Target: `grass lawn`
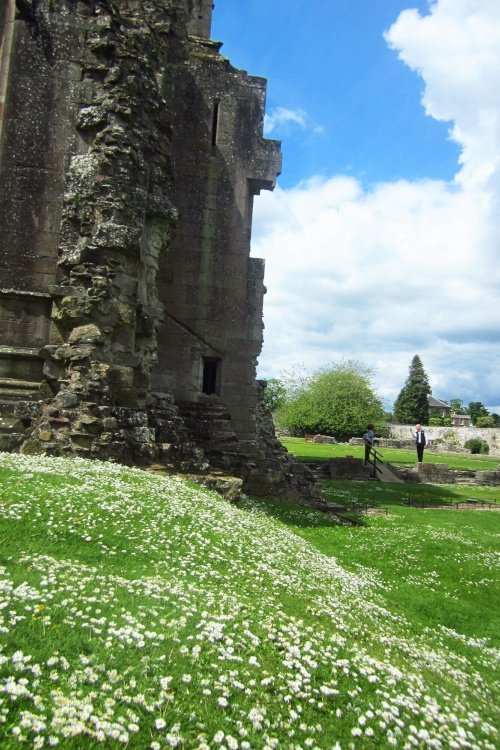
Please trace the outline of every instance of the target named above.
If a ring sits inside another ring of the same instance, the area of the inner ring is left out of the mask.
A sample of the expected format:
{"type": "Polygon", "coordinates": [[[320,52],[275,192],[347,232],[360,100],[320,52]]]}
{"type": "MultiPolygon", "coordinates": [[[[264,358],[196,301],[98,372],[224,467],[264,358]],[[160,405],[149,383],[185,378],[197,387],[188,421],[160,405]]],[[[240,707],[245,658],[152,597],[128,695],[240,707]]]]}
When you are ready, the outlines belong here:
{"type": "MultiPolygon", "coordinates": [[[[281,442],[291,454],[304,461],[319,462],[332,458],[350,455],[356,458],[364,458],[364,446],[353,446],[346,444],[319,444],[308,442],[301,438],[283,438],[281,442]]],[[[446,463],[451,469],[494,470],[500,465],[500,457],[492,457],[485,455],[448,453],[428,450],[424,455],[424,461],[431,463],[446,463]]],[[[394,448],[380,448],[378,452],[382,454],[384,462],[402,466],[413,466],[416,462],[416,451],[394,448]]]]}
{"type": "Polygon", "coordinates": [[[334,481],[325,481],[323,494],[325,499],[343,504],[350,508],[353,503],[375,507],[379,506],[386,507],[396,503],[405,506],[452,506],[470,501],[472,505],[500,505],[500,487],[468,485],[434,485],[418,483],[407,483],[400,485],[378,482],[348,481],[334,481]]]}
{"type": "Polygon", "coordinates": [[[372,750],[396,748],[496,750],[499,746],[499,682],[498,563],[500,548],[500,512],[421,510],[405,506],[406,485],[347,482],[326,485],[326,490],[354,500],[376,490],[391,514],[366,518],[363,526],[350,527],[309,508],[247,498],[234,507],[214,493],[191,486],[178,477],[154,476],[139,470],[98,462],[0,454],[0,748],[57,747],[78,750],[122,747],[152,750],[175,747],[200,750],[372,750]]]}
{"type": "MultiPolygon", "coordinates": [[[[458,629],[470,637],[487,638],[500,647],[500,594],[497,564],[500,512],[472,510],[461,511],[407,507],[406,502],[420,500],[438,506],[463,499],[466,493],[456,493],[451,486],[400,485],[370,482],[332,481],[325,483],[324,497],[350,505],[354,502],[387,508],[388,514],[367,517],[357,515],[362,527],[343,526],[318,518],[302,525],[293,519],[294,530],[324,554],[332,555],[351,571],[368,570],[377,577],[389,607],[397,610],[401,608],[410,618],[412,631],[419,632],[426,627],[458,629]]],[[[288,507],[271,502],[267,511],[287,524],[291,515],[288,507]]],[[[477,488],[487,501],[495,488],[477,488]]]]}

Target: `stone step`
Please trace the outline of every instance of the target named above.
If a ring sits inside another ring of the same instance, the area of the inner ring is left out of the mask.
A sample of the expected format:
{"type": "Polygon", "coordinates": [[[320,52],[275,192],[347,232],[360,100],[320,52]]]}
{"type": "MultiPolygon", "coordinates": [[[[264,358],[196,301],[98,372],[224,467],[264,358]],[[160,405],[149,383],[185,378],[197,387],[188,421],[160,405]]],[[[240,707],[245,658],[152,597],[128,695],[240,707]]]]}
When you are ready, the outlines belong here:
{"type": "Polygon", "coordinates": [[[218,403],[213,404],[209,403],[180,402],[179,407],[179,413],[187,430],[190,434],[191,439],[208,450],[223,451],[227,452],[227,444],[237,440],[230,417],[225,406],[218,403]]]}
{"type": "Polygon", "coordinates": [[[390,483],[404,483],[404,481],[389,464],[383,464],[377,463],[376,472],[377,470],[377,476],[376,478],[380,481],[390,483]]]}
{"type": "Polygon", "coordinates": [[[46,382],[29,381],[6,378],[0,378],[0,403],[6,401],[10,402],[18,400],[39,400],[45,397],[44,391],[47,386],[46,382]]]}
{"type": "Polygon", "coordinates": [[[39,389],[42,385],[44,381],[30,380],[26,380],[15,378],[0,378],[0,387],[8,387],[16,389],[20,388],[23,389],[39,389]]]}
{"type": "Polygon", "coordinates": [[[194,418],[199,419],[201,415],[206,419],[217,419],[230,420],[230,416],[225,406],[221,404],[186,402],[180,402],[178,405],[180,413],[186,417],[192,416],[194,418]]]}

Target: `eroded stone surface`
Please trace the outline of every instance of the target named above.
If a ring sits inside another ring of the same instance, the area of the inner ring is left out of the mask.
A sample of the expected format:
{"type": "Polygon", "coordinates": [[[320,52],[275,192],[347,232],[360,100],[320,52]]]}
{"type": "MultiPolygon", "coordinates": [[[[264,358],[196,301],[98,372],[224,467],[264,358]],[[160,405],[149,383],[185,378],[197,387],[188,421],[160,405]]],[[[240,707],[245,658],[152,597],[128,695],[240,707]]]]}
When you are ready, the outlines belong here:
{"type": "Polygon", "coordinates": [[[9,1],[0,15],[2,41],[0,133],[1,249],[0,332],[0,410],[9,418],[13,409],[23,429],[10,435],[10,447],[61,455],[67,453],[137,463],[159,463],[171,469],[207,475],[214,470],[237,477],[245,492],[301,501],[319,497],[319,490],[310,472],[291,458],[277,441],[270,417],[262,412],[260,387],[256,380],[256,361],[262,346],[263,261],[249,257],[253,198],[263,189],[272,189],[281,166],[279,143],[262,138],[266,82],[233,68],[209,36],[213,3],[202,0],[156,0],[142,4],[134,0],[39,0],[35,3],[9,1]],[[7,393],[7,377],[19,384],[7,393]]]}

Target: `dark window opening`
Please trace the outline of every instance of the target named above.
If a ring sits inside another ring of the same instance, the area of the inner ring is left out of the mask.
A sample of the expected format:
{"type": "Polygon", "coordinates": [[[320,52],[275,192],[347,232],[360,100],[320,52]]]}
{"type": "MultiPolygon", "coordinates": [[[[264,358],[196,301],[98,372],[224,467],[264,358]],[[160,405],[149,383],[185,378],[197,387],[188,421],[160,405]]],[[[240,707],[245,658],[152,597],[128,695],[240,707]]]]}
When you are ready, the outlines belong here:
{"type": "Polygon", "coordinates": [[[203,383],[202,387],[203,393],[210,395],[214,394],[219,396],[220,390],[220,369],[221,361],[219,358],[211,357],[205,357],[203,360],[203,383]]]}
{"type": "Polygon", "coordinates": [[[211,142],[213,147],[215,147],[217,143],[217,135],[219,115],[220,101],[215,99],[213,107],[212,122],[212,137],[211,142]]]}

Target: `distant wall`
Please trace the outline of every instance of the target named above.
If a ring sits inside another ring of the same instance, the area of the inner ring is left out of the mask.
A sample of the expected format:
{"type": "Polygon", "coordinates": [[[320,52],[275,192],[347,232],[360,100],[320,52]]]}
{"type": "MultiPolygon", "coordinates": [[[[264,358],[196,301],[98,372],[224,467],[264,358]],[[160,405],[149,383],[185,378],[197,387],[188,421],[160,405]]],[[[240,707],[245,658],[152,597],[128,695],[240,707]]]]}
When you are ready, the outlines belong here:
{"type": "MultiPolygon", "coordinates": [[[[468,427],[433,426],[425,427],[427,439],[431,441],[441,440],[447,443],[451,443],[463,448],[466,442],[472,438],[479,438],[487,442],[490,447],[490,455],[500,455],[500,428],[480,428],[472,426],[468,427]]],[[[390,437],[394,439],[411,439],[411,435],[410,431],[415,429],[415,425],[393,425],[389,425],[390,437]]]]}

